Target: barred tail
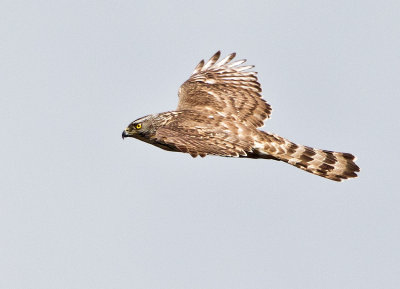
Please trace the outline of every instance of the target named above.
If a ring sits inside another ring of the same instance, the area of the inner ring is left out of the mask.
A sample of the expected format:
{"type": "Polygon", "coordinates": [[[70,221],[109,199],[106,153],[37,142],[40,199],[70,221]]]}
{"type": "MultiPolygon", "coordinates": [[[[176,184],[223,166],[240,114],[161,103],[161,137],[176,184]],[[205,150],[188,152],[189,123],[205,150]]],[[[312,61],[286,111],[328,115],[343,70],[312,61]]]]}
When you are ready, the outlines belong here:
{"type": "Polygon", "coordinates": [[[261,158],[271,158],[283,161],[313,174],[336,181],[341,181],[345,179],[358,177],[356,173],[360,171],[359,167],[353,162],[357,159],[351,154],[317,149],[293,143],[282,137],[264,132],[261,131],[257,138],[253,153],[248,157],[261,158]]]}

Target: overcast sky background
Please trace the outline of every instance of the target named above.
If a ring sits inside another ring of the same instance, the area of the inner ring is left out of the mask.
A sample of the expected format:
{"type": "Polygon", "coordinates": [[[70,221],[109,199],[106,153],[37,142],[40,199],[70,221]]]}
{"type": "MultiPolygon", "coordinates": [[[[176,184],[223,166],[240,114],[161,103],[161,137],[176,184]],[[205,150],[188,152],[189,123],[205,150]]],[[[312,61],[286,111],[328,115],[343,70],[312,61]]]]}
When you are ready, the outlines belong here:
{"type": "Polygon", "coordinates": [[[399,187],[400,133],[400,3],[396,1],[166,1],[0,1],[0,124],[1,128],[0,173],[0,289],[83,288],[183,288],[400,288],[400,191],[399,187]],[[356,154],[362,170],[358,179],[337,183],[312,175],[281,162],[211,157],[193,159],[187,154],[171,153],[132,139],[121,140],[121,131],[133,120],[143,115],[175,109],[177,102],[177,91],[202,58],[208,58],[218,50],[225,55],[232,52],[256,65],[265,98],[273,107],[272,117],[263,129],[284,136],[297,143],[356,154]]]}

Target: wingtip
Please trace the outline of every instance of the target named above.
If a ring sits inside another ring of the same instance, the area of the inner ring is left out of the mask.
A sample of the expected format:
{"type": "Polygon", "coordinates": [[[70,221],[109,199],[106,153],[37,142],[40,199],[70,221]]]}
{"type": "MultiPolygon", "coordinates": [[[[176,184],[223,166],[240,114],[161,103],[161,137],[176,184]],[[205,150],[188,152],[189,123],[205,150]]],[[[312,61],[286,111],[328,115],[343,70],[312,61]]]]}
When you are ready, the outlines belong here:
{"type": "Polygon", "coordinates": [[[195,68],[192,74],[192,75],[197,73],[202,70],[203,67],[205,62],[204,63],[204,59],[202,59],[195,68]]]}
{"type": "Polygon", "coordinates": [[[217,51],[205,64],[202,68],[201,71],[204,71],[211,67],[217,62],[220,57],[221,53],[220,51],[217,51]]]}

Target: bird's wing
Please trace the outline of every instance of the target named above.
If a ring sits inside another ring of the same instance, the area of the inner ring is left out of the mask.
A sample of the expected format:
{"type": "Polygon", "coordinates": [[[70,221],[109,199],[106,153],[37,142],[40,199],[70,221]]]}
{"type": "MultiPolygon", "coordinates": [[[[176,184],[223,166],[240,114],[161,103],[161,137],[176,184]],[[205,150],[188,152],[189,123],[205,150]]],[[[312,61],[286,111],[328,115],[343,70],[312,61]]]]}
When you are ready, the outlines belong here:
{"type": "Polygon", "coordinates": [[[159,128],[156,133],[155,137],[158,142],[166,144],[171,147],[175,147],[179,151],[191,154],[194,158],[199,155],[203,157],[207,155],[215,155],[233,157],[246,156],[246,152],[252,151],[253,140],[250,136],[243,136],[233,132],[238,129],[234,122],[229,122],[222,123],[220,119],[207,119],[195,124],[190,116],[187,120],[178,121],[169,125],[159,128]]]}
{"type": "Polygon", "coordinates": [[[220,52],[215,53],[206,64],[203,59],[197,66],[191,76],[179,89],[179,101],[177,110],[195,110],[210,114],[233,117],[238,121],[246,125],[252,125],[256,127],[262,126],[265,119],[269,118],[271,113],[271,106],[263,100],[261,94],[261,87],[257,79],[257,73],[253,71],[247,71],[255,66],[240,66],[247,60],[232,61],[236,55],[234,52],[218,62],[220,56],[220,52]]]}

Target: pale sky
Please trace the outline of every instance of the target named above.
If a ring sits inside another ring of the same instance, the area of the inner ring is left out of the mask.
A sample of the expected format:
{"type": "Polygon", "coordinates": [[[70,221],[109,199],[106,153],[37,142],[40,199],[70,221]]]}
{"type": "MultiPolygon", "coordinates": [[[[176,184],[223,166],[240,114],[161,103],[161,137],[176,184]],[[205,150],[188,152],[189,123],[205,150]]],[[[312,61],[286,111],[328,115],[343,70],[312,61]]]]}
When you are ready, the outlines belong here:
{"type": "Polygon", "coordinates": [[[400,288],[400,206],[399,171],[400,123],[398,119],[400,98],[400,5],[397,1],[186,1],[0,1],[0,114],[1,118],[0,199],[0,289],[108,288],[177,289],[351,288],[400,288]],[[121,132],[131,121],[147,114],[173,110],[177,104],[177,91],[201,59],[207,59],[219,49],[224,56],[232,52],[256,66],[264,97],[273,107],[272,117],[262,129],[278,134],[298,143],[318,148],[354,153],[362,172],[358,179],[337,183],[304,172],[282,162],[212,157],[192,159],[188,154],[167,152],[134,139],[121,140],[121,132]]]}

